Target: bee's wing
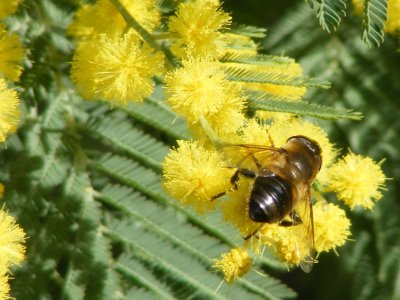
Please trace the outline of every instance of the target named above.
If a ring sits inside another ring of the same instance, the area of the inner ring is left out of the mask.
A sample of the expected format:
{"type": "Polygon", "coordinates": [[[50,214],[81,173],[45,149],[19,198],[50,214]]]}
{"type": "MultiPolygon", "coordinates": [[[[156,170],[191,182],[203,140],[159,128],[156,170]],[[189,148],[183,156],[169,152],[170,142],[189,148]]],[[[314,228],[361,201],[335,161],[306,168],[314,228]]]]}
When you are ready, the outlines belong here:
{"type": "Polygon", "coordinates": [[[316,262],[317,262],[316,257],[315,245],[314,232],[314,226],[313,211],[311,197],[310,187],[305,185],[302,189],[303,191],[303,195],[302,199],[298,204],[295,210],[299,215],[301,219],[301,233],[299,237],[301,239],[300,243],[306,248],[303,250],[306,254],[300,263],[300,266],[304,272],[309,273],[316,262]]]}
{"type": "Polygon", "coordinates": [[[282,163],[286,161],[285,150],[281,148],[272,147],[260,145],[246,144],[224,144],[222,147],[223,154],[225,159],[233,164],[238,167],[243,168],[248,168],[252,169],[256,168],[265,167],[269,164],[274,163],[282,163]]]}

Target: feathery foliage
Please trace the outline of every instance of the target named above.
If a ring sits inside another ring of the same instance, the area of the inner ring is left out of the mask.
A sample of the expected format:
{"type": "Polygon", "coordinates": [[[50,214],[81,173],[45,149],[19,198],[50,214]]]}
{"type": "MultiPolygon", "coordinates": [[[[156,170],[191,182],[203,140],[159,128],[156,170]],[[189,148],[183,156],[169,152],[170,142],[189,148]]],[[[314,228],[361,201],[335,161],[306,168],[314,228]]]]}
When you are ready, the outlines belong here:
{"type": "MultiPolygon", "coordinates": [[[[381,45],[384,40],[384,31],[383,33],[384,26],[387,16],[387,0],[365,0],[363,2],[364,8],[362,14],[362,40],[370,47],[377,47],[381,45]]],[[[319,23],[323,29],[330,33],[337,30],[346,14],[346,0],[306,0],[316,12],[319,23]]]]}
{"type": "MultiPolygon", "coordinates": [[[[142,104],[114,105],[111,109],[107,103],[84,101],[77,93],[69,78],[73,41],[65,32],[78,6],[77,1],[26,0],[17,14],[7,20],[8,26],[19,33],[30,53],[19,85],[23,102],[24,120],[17,134],[10,137],[0,155],[2,165],[1,180],[6,186],[5,199],[7,206],[27,233],[27,261],[13,272],[12,296],[18,299],[293,299],[297,294],[290,286],[296,285],[299,295],[317,299],[337,299],[341,294],[361,299],[399,298],[400,291],[396,284],[400,274],[397,236],[400,229],[400,222],[393,212],[400,208],[396,200],[395,179],[391,184],[386,198],[375,213],[352,212],[356,219],[353,232],[358,242],[348,244],[340,253],[340,259],[322,258],[311,275],[289,274],[269,253],[257,258],[255,267],[273,275],[263,276],[253,271],[233,285],[224,284],[216,291],[223,278],[210,267],[212,259],[243,241],[229,225],[222,222],[218,212],[202,217],[179,205],[164,192],[161,185],[161,163],[170,148],[176,146],[176,140],[190,138],[185,121],[169,109],[165,102],[161,84],[157,85],[154,93],[142,104]],[[334,278],[324,279],[333,270],[339,272],[334,278]],[[350,278],[355,285],[344,284],[350,278]]],[[[366,153],[377,159],[388,158],[384,165],[390,177],[399,178],[400,173],[394,166],[400,162],[398,146],[400,127],[396,97],[399,87],[398,55],[391,39],[380,48],[390,54],[368,49],[359,41],[357,23],[346,19],[341,26],[347,30],[335,36],[325,36],[318,26],[306,26],[307,22],[312,22],[312,12],[304,5],[287,4],[289,14],[283,15],[284,5],[280,7],[281,19],[269,15],[268,20],[274,20],[263,43],[270,51],[299,58],[307,74],[324,80],[318,80],[303,76],[291,78],[280,75],[247,71],[226,67],[232,80],[283,85],[287,84],[310,87],[307,97],[312,102],[294,102],[272,94],[253,92],[247,107],[250,115],[255,108],[329,119],[346,119],[326,125],[339,145],[366,153]],[[361,115],[343,106],[363,112],[365,122],[360,124],[347,119],[359,119],[361,115]],[[327,79],[332,83],[332,90],[316,89],[326,86],[327,79]]],[[[345,13],[345,1],[312,1],[317,8],[321,25],[328,31],[335,31],[345,13]]],[[[374,46],[381,42],[381,21],[385,18],[384,1],[370,1],[364,39],[374,46]]],[[[266,66],[294,61],[287,57],[233,52],[221,58],[221,62],[266,66]]],[[[247,26],[236,26],[233,32],[256,38],[265,37],[265,24],[254,24],[248,19],[247,26]]],[[[267,0],[259,11],[268,12],[267,8],[279,4],[267,0]]],[[[245,13],[248,5],[243,2],[235,14],[245,13]]],[[[168,12],[170,1],[165,1],[163,10],[168,12]]]]}

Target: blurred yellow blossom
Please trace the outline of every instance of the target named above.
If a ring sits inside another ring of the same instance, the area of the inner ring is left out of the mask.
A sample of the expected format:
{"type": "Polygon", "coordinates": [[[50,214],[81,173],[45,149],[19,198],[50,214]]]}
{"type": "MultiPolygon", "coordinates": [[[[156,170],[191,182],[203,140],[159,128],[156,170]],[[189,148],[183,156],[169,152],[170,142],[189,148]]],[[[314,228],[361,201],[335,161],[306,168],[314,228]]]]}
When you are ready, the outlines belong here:
{"type": "Polygon", "coordinates": [[[19,38],[17,34],[13,33],[8,33],[3,25],[0,24],[0,74],[5,78],[11,81],[17,81],[22,73],[22,61],[24,57],[25,53],[22,43],[19,38]]]}
{"type": "Polygon", "coordinates": [[[25,250],[24,242],[25,238],[25,233],[16,223],[14,218],[7,214],[4,210],[0,210],[0,255],[2,258],[2,262],[8,267],[15,264],[19,264],[24,258],[25,250]]]}
{"type": "Polygon", "coordinates": [[[16,91],[8,88],[6,83],[4,79],[0,78],[0,142],[4,142],[6,138],[9,133],[13,133],[17,128],[19,121],[20,116],[19,101],[18,95],[16,91]]]}
{"type": "MultiPolygon", "coordinates": [[[[80,8],[76,14],[74,22],[73,21],[68,29],[69,34],[89,39],[93,36],[103,33],[112,36],[118,36],[127,30],[127,25],[124,19],[119,12],[114,6],[110,0],[98,0],[94,5],[85,4],[80,8]],[[112,25],[107,20],[112,20],[112,25]]],[[[160,24],[160,13],[155,0],[121,0],[121,3],[124,7],[146,30],[151,31],[155,29],[160,24]]]]}
{"type": "Polygon", "coordinates": [[[19,0],[2,0],[4,1],[0,1],[0,19],[4,18],[5,17],[16,12],[17,8],[21,1],[19,0]]]}

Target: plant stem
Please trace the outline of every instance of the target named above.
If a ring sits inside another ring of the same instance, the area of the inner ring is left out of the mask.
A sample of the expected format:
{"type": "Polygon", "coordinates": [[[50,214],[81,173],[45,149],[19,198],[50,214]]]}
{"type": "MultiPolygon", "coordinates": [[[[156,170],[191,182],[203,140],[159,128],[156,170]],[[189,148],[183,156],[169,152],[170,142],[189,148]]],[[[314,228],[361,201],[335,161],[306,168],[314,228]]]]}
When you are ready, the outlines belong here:
{"type": "Polygon", "coordinates": [[[122,4],[119,0],[109,0],[119,12],[129,26],[133,28],[142,38],[146,43],[154,49],[164,52],[166,59],[168,69],[172,69],[178,65],[177,59],[175,57],[169,49],[158,44],[150,33],[136,21],[136,20],[127,10],[122,4]]]}

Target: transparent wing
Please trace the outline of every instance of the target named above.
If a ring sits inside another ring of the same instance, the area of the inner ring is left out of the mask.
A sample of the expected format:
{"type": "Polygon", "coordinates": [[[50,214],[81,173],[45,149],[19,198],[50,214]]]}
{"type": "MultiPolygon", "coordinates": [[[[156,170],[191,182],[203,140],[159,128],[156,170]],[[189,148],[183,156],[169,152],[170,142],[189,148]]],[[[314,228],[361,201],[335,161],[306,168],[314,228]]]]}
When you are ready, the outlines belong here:
{"type": "Polygon", "coordinates": [[[267,168],[273,165],[282,165],[282,168],[286,162],[286,152],[284,149],[260,145],[244,144],[225,144],[222,148],[223,155],[226,161],[235,166],[241,168],[247,168],[253,170],[262,168],[267,168]]]}
{"type": "Polygon", "coordinates": [[[316,262],[317,262],[316,257],[315,245],[314,234],[314,223],[311,197],[310,188],[309,186],[302,187],[303,191],[303,195],[295,210],[301,220],[301,224],[299,224],[299,232],[298,236],[299,240],[298,245],[299,252],[299,256],[303,257],[300,263],[300,266],[304,272],[309,273],[316,262]]]}

